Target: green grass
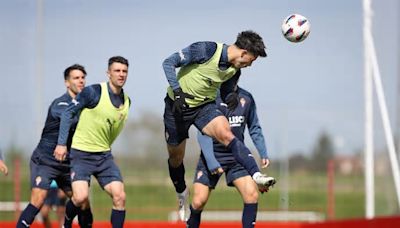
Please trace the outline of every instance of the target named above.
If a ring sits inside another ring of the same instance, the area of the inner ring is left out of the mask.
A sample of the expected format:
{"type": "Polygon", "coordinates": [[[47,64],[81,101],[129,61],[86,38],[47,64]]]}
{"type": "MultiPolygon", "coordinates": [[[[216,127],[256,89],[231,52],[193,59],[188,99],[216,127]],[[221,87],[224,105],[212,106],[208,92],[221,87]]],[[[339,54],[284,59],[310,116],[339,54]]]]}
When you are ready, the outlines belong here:
{"type": "MultiPolygon", "coordinates": [[[[170,212],[176,210],[177,204],[175,192],[169,179],[167,168],[143,172],[145,166],[143,163],[140,169],[133,165],[122,166],[121,169],[123,173],[127,198],[126,204],[127,212],[127,220],[167,220],[170,212]]],[[[292,173],[287,181],[272,171],[270,174],[276,176],[278,180],[277,185],[268,193],[260,195],[259,206],[259,211],[273,211],[282,210],[286,204],[289,211],[314,211],[326,214],[327,210],[327,180],[324,174],[307,173],[303,174],[292,173]],[[288,195],[283,194],[286,184],[289,188],[288,195]]],[[[365,213],[364,204],[365,197],[363,176],[359,175],[341,176],[336,175],[334,184],[335,204],[335,218],[341,219],[363,217],[365,213]]],[[[243,206],[242,200],[236,189],[225,186],[225,180],[221,179],[217,189],[213,191],[205,210],[241,210],[243,206]]],[[[398,213],[393,185],[391,178],[376,178],[376,215],[389,215],[398,213]]],[[[91,190],[91,199],[94,216],[96,221],[109,220],[112,202],[110,197],[98,186],[97,181],[93,179],[91,190]]],[[[15,192],[12,176],[2,177],[0,179],[0,201],[13,201],[15,192]]],[[[21,184],[21,201],[28,201],[30,196],[28,169],[21,171],[23,178],[21,184]]],[[[6,220],[15,221],[14,212],[0,212],[0,220],[6,220]]],[[[193,168],[187,166],[187,183],[191,183],[193,168]]]]}

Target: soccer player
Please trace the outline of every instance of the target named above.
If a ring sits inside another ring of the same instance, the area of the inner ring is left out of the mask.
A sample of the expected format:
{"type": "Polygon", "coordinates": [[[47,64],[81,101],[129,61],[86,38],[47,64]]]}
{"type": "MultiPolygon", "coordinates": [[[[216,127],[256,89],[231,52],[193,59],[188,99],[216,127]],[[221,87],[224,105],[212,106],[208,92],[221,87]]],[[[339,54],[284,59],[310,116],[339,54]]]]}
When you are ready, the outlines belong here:
{"type": "Polygon", "coordinates": [[[125,195],[124,186],[120,170],[114,161],[111,151],[111,146],[114,141],[122,130],[127,119],[130,105],[130,100],[123,88],[128,76],[128,60],[120,56],[114,56],[109,59],[107,73],[109,80],[106,82],[92,85],[87,87],[77,96],[76,101],[68,107],[61,117],[60,132],[58,140],[58,144],[54,152],[57,159],[63,161],[67,155],[67,140],[71,123],[74,117],[80,112],[80,117],[72,141],[72,146],[70,152],[72,177],[72,188],[73,192],[72,201],[67,202],[64,227],[67,228],[71,227],[72,220],[79,211],[79,207],[88,199],[90,179],[92,175],[96,178],[100,185],[112,198],[112,205],[111,222],[113,228],[119,227],[123,227],[125,216],[125,195]]]}
{"type": "MultiPolygon", "coordinates": [[[[242,217],[242,226],[245,228],[254,227],[257,211],[258,203],[258,197],[257,186],[245,168],[236,161],[231,151],[223,145],[207,136],[198,133],[198,140],[202,150],[211,150],[211,153],[215,153],[217,160],[225,172],[227,185],[230,186],[235,186],[243,199],[244,205],[242,217]]],[[[256,105],[251,93],[237,86],[235,92],[239,100],[239,104],[232,110],[228,109],[227,104],[222,101],[219,96],[216,101],[219,109],[228,119],[233,133],[240,141],[244,142],[244,137],[245,127],[247,126],[252,139],[262,160],[262,167],[268,166],[269,162],[265,141],[256,111],[256,105]]],[[[190,217],[187,223],[187,227],[194,228],[199,227],[201,219],[201,213],[208,200],[209,196],[216,185],[222,174],[213,175],[209,169],[202,152],[199,159],[195,174],[194,183],[194,194],[190,208],[190,217]]],[[[261,192],[268,191],[269,186],[258,186],[261,192]]],[[[274,181],[271,186],[276,183],[274,181]]]]}
{"type": "Polygon", "coordinates": [[[57,215],[59,227],[62,228],[64,223],[65,206],[67,198],[65,194],[62,190],[58,188],[57,183],[53,180],[51,183],[50,188],[46,197],[43,205],[40,211],[41,216],[42,215],[44,226],[47,228],[51,228],[51,222],[49,214],[53,207],[55,208],[55,211],[57,215]]]}
{"type": "MultiPolygon", "coordinates": [[[[86,81],[86,71],[84,67],[78,64],[75,64],[65,69],[64,74],[65,85],[67,90],[63,95],[55,99],[50,105],[40,141],[32,154],[30,162],[31,182],[31,197],[28,205],[21,214],[16,226],[18,228],[25,228],[30,226],[33,222],[35,217],[39,212],[43,204],[51,184],[52,180],[56,181],[58,186],[65,192],[68,197],[72,197],[70,170],[70,160],[68,155],[62,162],[55,159],[53,152],[56,146],[59,133],[60,117],[69,104],[73,102],[77,94],[84,88],[86,81]]],[[[88,201],[79,209],[81,210],[79,220],[81,227],[90,227],[92,223],[92,215],[88,201]]],[[[67,140],[66,149],[69,149],[71,142],[71,138],[77,122],[77,117],[73,121],[73,125],[70,136],[67,140]]]]}
{"type": "Polygon", "coordinates": [[[165,99],[164,121],[165,129],[165,136],[169,157],[168,161],[170,177],[177,193],[179,204],[179,216],[181,220],[187,220],[188,214],[188,200],[189,192],[185,184],[184,175],[185,171],[183,161],[185,150],[186,138],[188,138],[188,129],[193,123],[202,133],[214,138],[228,148],[239,162],[247,169],[258,184],[266,185],[271,184],[274,179],[260,173],[257,165],[253,158],[247,156],[250,152],[246,146],[232,134],[226,117],[217,109],[215,102],[218,89],[223,85],[226,89],[220,91],[223,98],[232,91],[240,75],[240,69],[250,66],[259,56],[266,57],[265,46],[261,37],[253,31],[245,31],[238,34],[236,42],[231,45],[212,42],[196,42],[165,59],[163,63],[164,72],[169,83],[168,93],[165,99]],[[177,75],[175,69],[181,67],[177,75]]]}
{"type": "Polygon", "coordinates": [[[3,160],[3,155],[1,149],[0,152],[0,171],[3,172],[7,177],[8,173],[8,168],[3,160]]]}

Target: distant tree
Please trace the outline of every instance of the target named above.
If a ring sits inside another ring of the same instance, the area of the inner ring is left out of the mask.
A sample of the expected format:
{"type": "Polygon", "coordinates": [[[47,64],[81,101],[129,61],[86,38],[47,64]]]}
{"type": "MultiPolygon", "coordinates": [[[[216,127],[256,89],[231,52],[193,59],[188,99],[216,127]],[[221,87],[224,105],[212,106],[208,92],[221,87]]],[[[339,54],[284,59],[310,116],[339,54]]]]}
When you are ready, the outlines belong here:
{"type": "Polygon", "coordinates": [[[313,150],[311,160],[310,169],[316,171],[326,171],[326,166],[328,161],[334,157],[334,146],[332,142],[331,137],[326,132],[322,132],[319,136],[313,150]]]}
{"type": "Polygon", "coordinates": [[[308,170],[309,159],[301,152],[297,152],[290,156],[289,161],[289,167],[291,171],[308,170]]]}

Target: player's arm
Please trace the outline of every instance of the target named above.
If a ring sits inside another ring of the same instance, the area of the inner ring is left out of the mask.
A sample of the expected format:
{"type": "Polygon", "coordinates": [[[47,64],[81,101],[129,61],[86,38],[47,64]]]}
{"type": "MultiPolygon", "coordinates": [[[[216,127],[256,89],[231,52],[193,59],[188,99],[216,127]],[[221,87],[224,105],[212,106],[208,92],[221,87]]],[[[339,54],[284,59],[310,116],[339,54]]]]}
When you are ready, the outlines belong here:
{"type": "Polygon", "coordinates": [[[251,99],[251,100],[248,117],[247,120],[247,124],[250,136],[262,160],[262,168],[264,168],[268,166],[269,165],[269,161],[267,149],[264,136],[262,132],[262,129],[260,124],[259,123],[258,115],[257,114],[256,105],[254,100],[250,95],[251,99]]]}
{"type": "Polygon", "coordinates": [[[187,107],[186,98],[190,99],[194,99],[194,96],[183,91],[180,86],[178,81],[176,71],[175,69],[180,67],[185,66],[192,64],[200,64],[205,62],[211,58],[215,52],[217,47],[217,44],[213,42],[197,42],[173,54],[163,61],[163,68],[167,79],[173,91],[174,95],[174,99],[173,112],[178,111],[176,112],[180,113],[182,109],[187,107]]]}
{"type": "Polygon", "coordinates": [[[98,92],[95,86],[86,87],[82,90],[65,110],[65,111],[61,113],[59,134],[58,139],[57,145],[54,152],[54,155],[57,160],[64,161],[67,151],[67,143],[71,126],[73,124],[73,120],[76,115],[78,115],[83,108],[92,108],[96,106],[99,101],[100,97],[100,92],[101,90],[99,86],[98,92]]]}
{"type": "Polygon", "coordinates": [[[0,171],[4,173],[6,175],[8,175],[8,168],[4,162],[3,157],[3,155],[1,151],[0,152],[0,171]]]}
{"type": "Polygon", "coordinates": [[[165,75],[169,83],[173,90],[180,88],[179,83],[177,79],[176,68],[178,68],[192,64],[199,64],[203,63],[207,61],[212,57],[215,52],[217,47],[216,43],[212,42],[196,42],[181,50],[173,54],[164,60],[162,65],[164,70],[165,75]]]}
{"type": "Polygon", "coordinates": [[[220,164],[217,160],[214,153],[213,144],[213,139],[207,135],[203,135],[200,131],[198,131],[197,138],[203,155],[206,161],[208,169],[212,174],[221,173],[223,172],[222,168],[220,164]]]}

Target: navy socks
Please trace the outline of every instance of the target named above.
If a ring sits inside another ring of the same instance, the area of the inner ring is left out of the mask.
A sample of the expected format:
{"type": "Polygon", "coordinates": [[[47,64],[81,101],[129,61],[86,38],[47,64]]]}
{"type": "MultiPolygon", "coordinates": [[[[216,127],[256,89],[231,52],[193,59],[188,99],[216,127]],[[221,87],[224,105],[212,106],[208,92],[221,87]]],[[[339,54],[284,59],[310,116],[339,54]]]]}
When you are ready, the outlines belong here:
{"type": "Polygon", "coordinates": [[[75,204],[71,201],[73,200],[69,200],[66,205],[65,217],[64,222],[64,228],[71,228],[72,226],[73,220],[78,213],[80,212],[80,208],[74,205],[75,204]]]}
{"type": "Polygon", "coordinates": [[[25,228],[30,226],[33,222],[35,217],[39,212],[40,210],[33,205],[29,203],[22,213],[21,214],[16,226],[18,228],[25,228]]]}
{"type": "Polygon", "coordinates": [[[183,163],[183,162],[177,167],[175,168],[170,165],[169,161],[168,159],[168,164],[170,177],[172,181],[174,186],[177,193],[181,193],[186,189],[185,178],[184,180],[185,173],[185,169],[183,163]]]}
{"type": "Polygon", "coordinates": [[[118,210],[112,209],[111,218],[111,220],[112,228],[123,228],[123,224],[124,225],[126,211],[124,210],[118,210]]]}
{"type": "Polygon", "coordinates": [[[229,144],[227,147],[230,151],[231,150],[237,162],[238,162],[248,171],[251,176],[255,173],[260,171],[255,160],[250,151],[243,143],[235,137],[229,144]]]}
{"type": "Polygon", "coordinates": [[[255,225],[256,218],[258,206],[258,203],[251,204],[247,204],[245,203],[244,205],[242,217],[242,224],[243,228],[253,228],[255,225]]]}
{"type": "Polygon", "coordinates": [[[198,228],[200,224],[201,220],[201,216],[202,210],[197,210],[193,209],[192,205],[190,205],[190,210],[191,212],[190,217],[187,222],[187,228],[198,228]]]}
{"type": "Polygon", "coordinates": [[[93,221],[93,215],[91,209],[92,208],[89,208],[85,210],[81,210],[79,214],[78,215],[78,221],[81,228],[88,228],[92,227],[93,221]]]}

